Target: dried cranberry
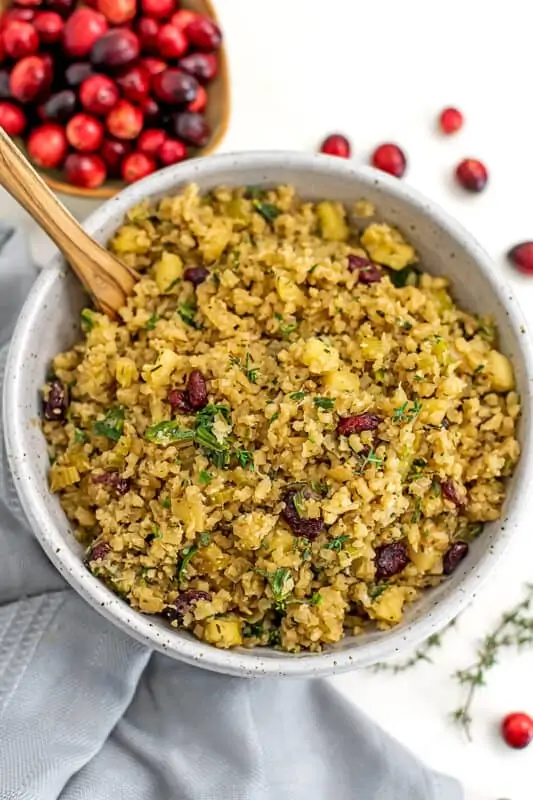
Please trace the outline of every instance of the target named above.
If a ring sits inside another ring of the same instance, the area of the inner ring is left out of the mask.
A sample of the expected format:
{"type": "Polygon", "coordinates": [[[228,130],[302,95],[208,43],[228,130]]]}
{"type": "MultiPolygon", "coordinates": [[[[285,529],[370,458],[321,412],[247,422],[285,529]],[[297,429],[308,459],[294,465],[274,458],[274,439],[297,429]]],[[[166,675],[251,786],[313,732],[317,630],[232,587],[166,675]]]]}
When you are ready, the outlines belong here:
{"type": "Polygon", "coordinates": [[[449,479],[445,479],[440,482],[442,493],[445,497],[457,506],[461,507],[465,505],[465,500],[458,492],[457,487],[453,480],[449,479]]]}
{"type": "Polygon", "coordinates": [[[192,102],[196,97],[198,89],[198,83],[194,77],[176,68],[169,68],[164,71],[153,76],[153,90],[156,96],[163,102],[169,104],[184,104],[192,102]]]}
{"type": "Polygon", "coordinates": [[[449,107],[443,110],[439,116],[439,124],[443,133],[450,134],[457,132],[463,126],[463,115],[457,108],[449,107]]]}
{"type": "Polygon", "coordinates": [[[50,96],[39,108],[39,114],[42,119],[46,121],[61,122],[65,122],[71,118],[76,108],[76,95],[71,89],[65,89],[50,96]]]}
{"type": "Polygon", "coordinates": [[[32,131],[27,141],[27,145],[28,153],[32,161],[39,166],[45,168],[56,168],[62,163],[67,151],[68,147],[67,139],[63,128],[55,123],[45,123],[32,131]]]}
{"type": "Polygon", "coordinates": [[[469,544],[466,542],[460,542],[460,541],[451,545],[451,546],[445,554],[443,558],[443,572],[445,575],[449,575],[453,573],[461,561],[468,555],[469,549],[469,544]]]}
{"type": "Polygon", "coordinates": [[[17,106],[9,102],[0,102],[0,127],[11,137],[19,136],[23,131],[27,122],[24,112],[17,106]]]}
{"type": "Polygon", "coordinates": [[[138,58],[140,50],[139,41],[138,37],[130,30],[123,28],[117,28],[107,32],[96,41],[91,51],[91,61],[94,65],[113,69],[127,66],[132,63],[138,58]]]}
{"type": "Polygon", "coordinates": [[[62,42],[65,53],[72,58],[82,58],[88,56],[92,49],[100,39],[104,38],[108,27],[105,17],[97,11],[86,7],[80,7],[69,17],[65,24],[62,35],[62,42]]]}
{"type": "Polygon", "coordinates": [[[74,63],[68,66],[65,72],[65,80],[68,86],[72,88],[75,88],[82,84],[87,78],[93,74],[93,70],[92,65],[86,62],[82,62],[78,63],[74,63]]]}
{"type": "Polygon", "coordinates": [[[65,160],[64,169],[66,178],[69,183],[86,188],[98,188],[105,181],[106,175],[106,167],[104,161],[97,154],[74,153],[70,153],[65,160]]]}
{"type": "Polygon", "coordinates": [[[397,144],[387,143],[377,147],[372,156],[372,165],[376,168],[387,173],[399,178],[403,176],[406,170],[407,164],[406,156],[397,144]]]}
{"type": "Polygon", "coordinates": [[[192,605],[199,600],[211,601],[212,597],[208,592],[197,590],[190,590],[188,591],[182,591],[171,606],[167,606],[162,612],[162,616],[170,622],[179,620],[190,610],[192,605]]]}
{"type": "Polygon", "coordinates": [[[510,261],[517,270],[527,275],[533,275],[533,241],[526,241],[516,245],[508,251],[507,256],[510,261]]]}
{"type": "Polygon", "coordinates": [[[87,561],[96,561],[103,560],[107,554],[111,551],[110,545],[106,542],[100,542],[92,548],[87,561]]]}
{"type": "Polygon", "coordinates": [[[360,433],[364,431],[371,431],[376,430],[382,420],[379,415],[368,412],[346,417],[340,419],[337,426],[337,431],[340,435],[349,436],[355,433],[360,433]]]}
{"type": "Polygon", "coordinates": [[[61,380],[55,379],[48,384],[48,392],[46,398],[43,403],[43,414],[45,419],[51,421],[65,421],[68,405],[68,390],[61,380]]]}
{"type": "Polygon", "coordinates": [[[39,37],[40,41],[45,44],[53,44],[61,39],[64,23],[62,17],[57,13],[53,11],[42,11],[37,14],[35,18],[34,25],[39,37]]]}
{"type": "Polygon", "coordinates": [[[184,280],[191,282],[195,287],[199,286],[208,278],[210,273],[208,269],[204,267],[200,266],[190,267],[185,270],[183,276],[184,280]]]}
{"type": "Polygon", "coordinates": [[[34,25],[28,22],[16,21],[11,21],[2,33],[2,43],[5,51],[8,56],[17,60],[23,57],[31,55],[37,51],[39,47],[39,38],[34,25]]]}
{"type": "MultiPolygon", "coordinates": [[[[285,494],[283,498],[285,505],[280,515],[289,526],[296,537],[302,537],[312,541],[320,534],[324,526],[323,517],[311,518],[300,517],[296,507],[294,500],[299,491],[295,489],[289,489],[285,494]]],[[[304,489],[303,494],[306,499],[312,495],[308,490],[304,489]]]]}
{"type": "Polygon", "coordinates": [[[190,405],[195,411],[204,408],[207,404],[208,400],[207,385],[205,377],[200,370],[195,369],[190,373],[187,384],[187,394],[190,405]]]}
{"type": "Polygon", "coordinates": [[[157,51],[166,59],[177,59],[184,55],[187,50],[188,44],[187,39],[184,33],[174,26],[170,24],[163,24],[157,34],[157,51]]]}
{"type": "Polygon", "coordinates": [[[390,578],[403,570],[409,562],[407,548],[405,542],[396,542],[385,545],[376,548],[375,560],[376,572],[375,577],[377,581],[390,578]]]}
{"type": "Polygon", "coordinates": [[[196,48],[203,51],[210,52],[219,48],[222,40],[222,35],[220,30],[216,23],[207,17],[201,16],[197,16],[186,26],[185,33],[190,43],[196,48]]]}
{"type": "Polygon", "coordinates": [[[188,395],[186,390],[174,389],[168,393],[167,400],[174,411],[178,411],[184,414],[192,414],[192,408],[190,404],[188,395]]]}
{"type": "Polygon", "coordinates": [[[348,269],[352,272],[358,272],[358,279],[361,284],[370,284],[378,282],[382,279],[383,273],[380,267],[366,258],[358,256],[354,254],[350,254],[348,257],[348,269]]]}
{"type": "Polygon", "coordinates": [[[179,68],[192,75],[201,83],[206,83],[214,79],[218,72],[218,60],[216,55],[212,53],[204,53],[199,52],[195,53],[191,53],[187,55],[179,61],[179,68]]]}
{"type": "Polygon", "coordinates": [[[321,143],[320,148],[321,153],[327,154],[344,158],[349,158],[351,154],[351,148],[349,140],[344,136],[340,134],[331,134],[321,143]]]}
{"type": "Polygon", "coordinates": [[[129,489],[129,480],[120,476],[118,472],[114,471],[106,472],[99,476],[93,477],[93,482],[97,484],[103,484],[114,490],[118,495],[124,495],[129,489]]]}
{"type": "Polygon", "coordinates": [[[197,148],[204,147],[210,139],[211,133],[208,123],[201,114],[188,112],[178,114],[174,116],[174,129],[176,137],[197,148]]]}
{"type": "Polygon", "coordinates": [[[125,182],[132,183],[138,181],[157,170],[157,165],[154,159],[143,153],[138,151],[127,155],[122,163],[121,170],[121,175],[125,182]]]}
{"type": "Polygon", "coordinates": [[[484,164],[479,160],[471,158],[467,158],[460,162],[456,169],[456,177],[461,186],[468,191],[475,193],[481,192],[485,187],[488,181],[488,173],[484,164]]]}

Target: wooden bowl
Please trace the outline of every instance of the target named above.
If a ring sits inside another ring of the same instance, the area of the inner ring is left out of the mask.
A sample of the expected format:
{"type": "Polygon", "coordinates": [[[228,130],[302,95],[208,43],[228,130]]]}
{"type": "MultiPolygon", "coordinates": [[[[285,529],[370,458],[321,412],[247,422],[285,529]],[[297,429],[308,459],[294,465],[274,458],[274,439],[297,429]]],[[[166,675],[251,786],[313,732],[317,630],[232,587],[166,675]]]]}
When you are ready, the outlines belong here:
{"type": "MultiPolygon", "coordinates": [[[[191,149],[189,157],[197,157],[207,155],[216,150],[225,135],[229,123],[230,105],[229,76],[225,48],[223,47],[218,51],[219,65],[219,71],[217,76],[207,87],[208,100],[206,110],[206,118],[212,130],[211,139],[205,147],[198,149],[191,149]]],[[[108,180],[101,187],[93,189],[74,186],[65,181],[60,170],[50,170],[38,169],[39,173],[50,187],[55,191],[68,195],[86,198],[99,199],[109,198],[117,193],[126,186],[125,181],[115,180],[108,180]]],[[[217,16],[210,0],[184,0],[180,4],[180,8],[185,8],[197,11],[206,15],[218,22],[217,16]]],[[[16,139],[17,145],[27,156],[27,152],[24,142],[20,139],[16,139]]],[[[7,0],[0,0],[0,12],[6,9],[11,3],[7,0]]]]}

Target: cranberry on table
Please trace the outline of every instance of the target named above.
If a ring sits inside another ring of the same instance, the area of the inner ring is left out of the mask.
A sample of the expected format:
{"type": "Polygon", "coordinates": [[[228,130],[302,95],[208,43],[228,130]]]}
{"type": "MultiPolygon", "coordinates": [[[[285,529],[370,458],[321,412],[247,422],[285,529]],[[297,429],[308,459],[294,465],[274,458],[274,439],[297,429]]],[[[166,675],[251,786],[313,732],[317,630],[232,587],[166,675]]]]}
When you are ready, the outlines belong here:
{"type": "Polygon", "coordinates": [[[106,178],[106,169],[105,164],[101,157],[95,154],[91,154],[73,153],[68,155],[65,160],[64,167],[65,175],[68,182],[74,185],[86,188],[97,188],[102,185],[106,178]]]}
{"type": "Polygon", "coordinates": [[[126,66],[133,63],[138,57],[140,52],[139,39],[130,29],[118,28],[109,31],[100,37],[95,43],[91,51],[91,61],[93,65],[112,69],[126,66]]]}
{"type": "Polygon", "coordinates": [[[141,17],[136,23],[135,29],[140,41],[141,50],[144,52],[154,52],[156,49],[157,34],[161,26],[157,20],[150,17],[141,17]]]}
{"type": "Polygon", "coordinates": [[[170,19],[170,23],[184,32],[185,32],[190,23],[194,20],[201,16],[198,12],[193,11],[186,9],[181,9],[174,13],[170,19]]]}
{"type": "Polygon", "coordinates": [[[188,112],[184,112],[176,115],[174,119],[174,129],[177,137],[187,143],[195,147],[202,147],[206,145],[210,139],[211,133],[209,126],[204,117],[200,114],[188,112]]]}
{"type": "Polygon", "coordinates": [[[406,156],[398,145],[391,143],[385,143],[376,148],[372,156],[372,165],[376,168],[387,173],[399,178],[405,174],[407,163],[406,156]]]}
{"type": "Polygon", "coordinates": [[[192,283],[195,288],[200,285],[206,281],[210,274],[209,270],[202,266],[198,266],[194,267],[190,267],[185,270],[183,275],[183,279],[192,283]]]}
{"type": "Polygon", "coordinates": [[[151,157],[157,157],[159,150],[168,137],[165,131],[161,129],[146,129],[140,134],[137,145],[139,151],[151,157]]]}
{"type": "Polygon", "coordinates": [[[127,98],[134,101],[141,101],[148,95],[150,88],[150,74],[145,66],[141,64],[136,64],[127,68],[116,75],[116,81],[121,90],[123,95],[127,98]]]}
{"type": "Polygon", "coordinates": [[[160,19],[165,19],[171,16],[175,8],[175,4],[174,0],[141,0],[141,8],[143,13],[149,16],[160,19]]]}
{"type": "Polygon", "coordinates": [[[121,25],[128,22],[134,18],[136,14],[137,8],[136,0],[98,0],[97,5],[98,10],[102,13],[109,22],[115,25],[121,25]]]}
{"type": "Polygon", "coordinates": [[[176,68],[169,68],[164,71],[153,76],[152,85],[155,96],[165,103],[170,104],[187,104],[191,102],[196,98],[198,90],[198,83],[194,77],[176,68]]]}
{"type": "Polygon", "coordinates": [[[68,66],[65,72],[65,80],[68,86],[72,88],[76,88],[85,80],[93,74],[94,72],[92,65],[87,62],[80,62],[78,63],[74,63],[68,66]]]}
{"type": "Polygon", "coordinates": [[[533,241],[526,241],[512,247],[507,253],[507,257],[516,269],[526,275],[533,275],[533,241]]]}
{"type": "Polygon", "coordinates": [[[2,42],[5,52],[10,58],[17,59],[36,53],[39,47],[39,37],[34,25],[28,22],[18,21],[11,21],[2,32],[2,42]]]}
{"type": "Polygon", "coordinates": [[[75,0],[47,0],[46,4],[48,9],[54,11],[58,13],[63,17],[67,17],[71,13],[73,9],[75,4],[75,0]]]}
{"type": "Polygon", "coordinates": [[[179,68],[192,75],[201,83],[207,83],[216,77],[218,70],[218,61],[217,56],[213,53],[196,52],[187,55],[180,59],[179,64],[179,68]]]}
{"type": "Polygon", "coordinates": [[[443,573],[446,575],[451,575],[459,565],[462,560],[468,555],[469,550],[469,546],[467,542],[459,542],[461,541],[453,543],[444,555],[443,560],[443,573]]]}
{"type": "Polygon", "coordinates": [[[402,571],[406,567],[409,562],[407,548],[405,542],[401,541],[384,545],[376,548],[375,555],[375,560],[376,572],[375,577],[376,581],[387,579],[402,571]]]}
{"type": "Polygon", "coordinates": [[[122,164],[121,171],[122,176],[126,183],[132,183],[145,177],[153,172],[157,170],[157,165],[154,159],[140,152],[133,152],[125,158],[122,164]]]}
{"type": "Polygon", "coordinates": [[[106,118],[106,126],[109,132],[118,139],[136,139],[142,131],[144,118],[142,111],[127,100],[121,99],[109,113],[106,118]]]}
{"type": "Polygon", "coordinates": [[[80,152],[93,152],[99,149],[102,143],[104,134],[104,129],[102,123],[94,117],[88,114],[82,112],[75,115],[68,123],[66,127],[66,136],[69,143],[74,149],[80,152]]]}
{"type": "Polygon", "coordinates": [[[321,143],[320,148],[321,153],[344,158],[349,158],[351,154],[351,146],[349,140],[341,134],[331,134],[321,143]]]}
{"type": "Polygon", "coordinates": [[[462,128],[464,120],[462,113],[457,109],[453,107],[447,107],[439,114],[439,124],[442,132],[449,135],[458,131],[462,128]]]}
{"type": "Polygon", "coordinates": [[[112,177],[120,177],[120,170],[122,162],[126,156],[131,152],[131,146],[129,142],[119,140],[110,138],[105,138],[99,152],[106,164],[108,169],[108,174],[112,177]]]}
{"type": "Polygon", "coordinates": [[[207,105],[207,93],[205,88],[200,85],[195,100],[188,104],[187,109],[188,111],[196,113],[200,113],[204,111],[207,105]]]}
{"type": "Polygon", "coordinates": [[[10,90],[13,97],[23,103],[27,103],[39,99],[49,88],[52,78],[52,71],[49,63],[44,57],[38,56],[27,56],[16,63],[14,66],[10,76],[10,90]]]}
{"type": "Polygon", "coordinates": [[[39,114],[42,119],[46,121],[66,122],[71,118],[75,110],[77,101],[75,93],[70,89],[65,89],[50,96],[39,108],[39,114]]]}
{"type": "Polygon", "coordinates": [[[95,44],[105,35],[108,28],[107,19],[100,13],[90,8],[80,7],[67,20],[63,29],[62,42],[65,53],[72,58],[82,58],[88,56],[95,44]]]}
{"type": "Polygon", "coordinates": [[[168,68],[166,62],[157,58],[147,57],[142,59],[140,63],[144,66],[150,75],[153,76],[163,72],[168,68]]]}
{"type": "Polygon", "coordinates": [[[503,720],[501,724],[501,733],[504,740],[509,746],[515,749],[522,749],[528,746],[533,740],[533,719],[528,715],[522,712],[515,712],[507,715],[503,720]]]}
{"type": "Polygon", "coordinates": [[[484,164],[479,160],[471,158],[467,158],[460,162],[456,169],[455,173],[457,180],[463,188],[470,192],[477,193],[481,192],[486,186],[488,179],[488,171],[484,164]]]}
{"type": "Polygon", "coordinates": [[[11,137],[19,136],[24,130],[27,121],[23,111],[17,106],[9,102],[5,101],[0,103],[0,127],[11,137]]]}
{"type": "Polygon", "coordinates": [[[53,44],[57,42],[61,39],[64,25],[63,19],[57,12],[51,11],[42,11],[37,14],[35,18],[34,25],[39,37],[40,41],[45,44],[53,44]]]}
{"type": "Polygon", "coordinates": [[[116,83],[106,76],[102,75],[93,75],[86,79],[81,85],[79,91],[79,96],[82,106],[89,112],[96,115],[106,114],[116,105],[119,99],[119,92],[116,83]]]}
{"type": "Polygon", "coordinates": [[[222,34],[217,24],[212,20],[207,17],[202,16],[198,16],[185,27],[185,33],[189,41],[195,48],[208,52],[214,51],[219,48],[222,40],[222,34]]]}

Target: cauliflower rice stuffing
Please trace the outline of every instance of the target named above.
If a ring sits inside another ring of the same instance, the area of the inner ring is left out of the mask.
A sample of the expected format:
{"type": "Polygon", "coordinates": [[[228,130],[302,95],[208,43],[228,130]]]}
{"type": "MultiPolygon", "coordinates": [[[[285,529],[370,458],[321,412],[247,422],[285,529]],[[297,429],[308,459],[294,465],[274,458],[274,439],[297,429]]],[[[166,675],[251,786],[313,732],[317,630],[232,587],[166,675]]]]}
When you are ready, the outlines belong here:
{"type": "Polygon", "coordinates": [[[274,645],[288,651],[317,650],[374,624],[385,629],[401,621],[404,606],[455,570],[485,522],[499,518],[506,482],[520,456],[515,430],[520,408],[510,361],[497,350],[497,333],[490,319],[473,316],[455,306],[446,278],[424,274],[414,250],[401,233],[377,218],[370,203],[359,200],[351,210],[335,202],[304,202],[286,185],[273,190],[219,188],[203,198],[191,185],[182,194],[134,207],[109,244],[110,250],[142,275],[118,322],[87,308],[82,313],[83,340],[53,360],[53,377],[44,389],[43,425],[51,456],[50,483],[85,546],[88,568],[137,611],[161,616],[217,647],[274,645]]]}

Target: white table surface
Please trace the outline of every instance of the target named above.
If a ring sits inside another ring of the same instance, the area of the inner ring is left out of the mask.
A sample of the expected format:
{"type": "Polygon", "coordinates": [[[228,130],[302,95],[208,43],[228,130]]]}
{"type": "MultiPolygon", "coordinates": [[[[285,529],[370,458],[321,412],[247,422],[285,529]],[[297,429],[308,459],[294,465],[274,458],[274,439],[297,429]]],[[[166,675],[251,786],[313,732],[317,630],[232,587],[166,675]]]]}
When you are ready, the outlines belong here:
{"type": "MultiPolygon", "coordinates": [[[[471,1],[384,0],[364,3],[347,0],[218,0],[217,5],[226,34],[232,78],[231,125],[222,150],[279,149],[312,150],[326,133],[339,130],[351,138],[354,158],[364,164],[373,145],[388,140],[401,142],[410,157],[407,180],[445,207],[468,227],[495,258],[495,267],[512,282],[527,315],[533,314],[533,281],[516,276],[505,263],[504,253],[512,243],[533,237],[532,177],[533,105],[526,76],[531,74],[531,33],[525,0],[507,0],[506,4],[471,1]],[[468,197],[454,186],[451,177],[454,165],[465,155],[484,159],[490,171],[490,183],[484,194],[468,197]],[[466,126],[460,134],[446,139],[435,132],[435,116],[447,104],[456,105],[465,112],[466,126]]],[[[449,633],[432,666],[423,664],[403,675],[354,673],[333,679],[339,690],[430,764],[462,779],[472,792],[470,800],[532,800],[533,749],[514,753],[502,744],[496,729],[501,716],[513,710],[533,711],[533,653],[505,657],[503,666],[495,668],[474,709],[474,742],[468,744],[446,715],[459,704],[459,692],[449,673],[470,663],[476,638],[490,629],[503,609],[520,599],[520,584],[533,578],[533,530],[524,529],[522,538],[462,619],[458,630],[449,633]]],[[[36,257],[42,264],[53,248],[8,195],[0,194],[1,217],[24,222],[36,257]]],[[[82,219],[96,204],[66,198],[67,205],[82,219]]]]}

